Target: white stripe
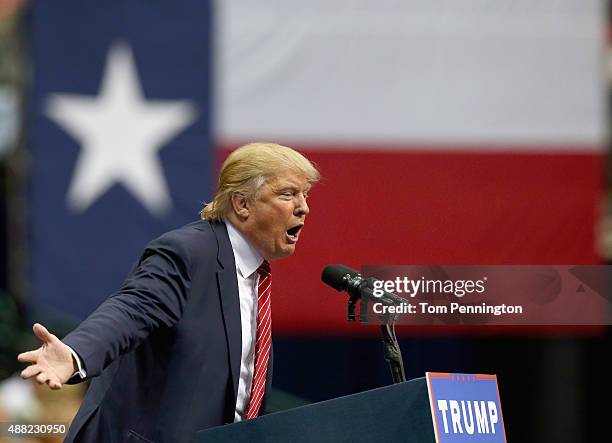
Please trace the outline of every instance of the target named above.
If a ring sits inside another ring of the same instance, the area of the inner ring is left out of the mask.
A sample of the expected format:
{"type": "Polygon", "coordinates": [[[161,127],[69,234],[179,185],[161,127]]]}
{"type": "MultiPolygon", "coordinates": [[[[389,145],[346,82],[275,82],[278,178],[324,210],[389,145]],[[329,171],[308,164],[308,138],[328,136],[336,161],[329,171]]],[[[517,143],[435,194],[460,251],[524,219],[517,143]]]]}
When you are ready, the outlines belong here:
{"type": "Polygon", "coordinates": [[[271,327],[271,317],[268,317],[270,321],[264,324],[263,324],[262,328],[258,330],[256,342],[256,350],[255,361],[257,366],[258,359],[262,349],[266,349],[264,348],[271,337],[271,333],[267,333],[267,337],[263,338],[266,334],[266,329],[271,327]],[[257,344],[257,341],[266,340],[263,342],[257,344]]]}
{"type": "Polygon", "coordinates": [[[261,348],[259,349],[266,349],[264,350],[269,351],[270,347],[269,344],[271,337],[271,335],[268,335],[268,337],[266,337],[266,341],[263,343],[261,348]]]}
{"type": "Polygon", "coordinates": [[[260,296],[268,291],[268,287],[269,288],[271,284],[271,280],[270,282],[262,282],[258,287],[258,295],[260,296]],[[264,284],[266,284],[265,289],[261,289],[264,284]]]}
{"type": "Polygon", "coordinates": [[[269,298],[259,306],[258,311],[258,322],[260,321],[263,316],[269,315],[270,307],[270,298],[269,298]]]}
{"type": "Polygon", "coordinates": [[[262,388],[265,384],[265,378],[266,377],[258,379],[256,383],[255,381],[253,384],[253,388],[251,394],[251,398],[254,402],[257,398],[257,394],[261,392],[262,388]]]}
{"type": "Polygon", "coordinates": [[[266,333],[270,338],[272,333],[266,332],[266,328],[268,328],[271,323],[270,324],[266,324],[262,325],[260,334],[258,333],[256,341],[256,350],[257,348],[256,355],[256,360],[260,350],[264,342],[261,340],[264,340],[265,334],[263,333],[266,333]]]}
{"type": "Polygon", "coordinates": [[[264,336],[264,332],[266,332],[266,328],[271,321],[271,316],[266,317],[268,318],[261,319],[257,326],[257,330],[256,343],[264,336]]]}
{"type": "MultiPolygon", "coordinates": [[[[261,388],[258,393],[257,393],[253,396],[254,406],[257,405],[257,407],[259,407],[261,406],[261,402],[263,391],[261,388]]],[[[262,386],[263,388],[263,385],[262,386]]]]}
{"type": "Polygon", "coordinates": [[[262,360],[265,360],[265,364],[264,367],[267,368],[269,359],[270,349],[271,349],[270,345],[269,340],[268,340],[265,345],[266,346],[261,349],[264,349],[264,353],[262,356],[262,360]]]}
{"type": "Polygon", "coordinates": [[[260,337],[259,331],[265,326],[269,319],[271,322],[271,316],[269,306],[268,309],[264,312],[262,312],[262,314],[257,324],[258,331],[257,338],[260,337]]]}
{"type": "Polygon", "coordinates": [[[258,394],[260,394],[265,387],[265,379],[261,379],[263,380],[258,380],[258,382],[252,392],[251,395],[251,396],[255,402],[257,399],[258,394]]]}
{"type": "Polygon", "coordinates": [[[607,127],[605,113],[607,97],[602,52],[606,39],[606,18],[602,0],[483,1],[413,0],[346,1],[340,0],[287,1],[282,3],[277,0],[247,1],[232,0],[217,2],[219,40],[216,121],[220,138],[224,142],[259,139],[303,140],[305,144],[321,150],[349,145],[353,149],[407,149],[411,146],[455,150],[467,144],[483,151],[524,144],[523,151],[542,143],[552,151],[558,143],[567,149],[604,150],[607,127]],[[324,70],[305,69],[292,61],[296,56],[306,66],[326,66],[342,52],[343,60],[324,70]],[[282,103],[300,102],[300,111],[287,112],[282,103]],[[269,33],[270,27],[292,30],[290,40],[284,32],[269,33]],[[255,67],[247,82],[241,66],[255,67]],[[364,118],[363,103],[368,103],[368,118],[364,118]],[[320,112],[320,100],[327,102],[325,112],[320,112]],[[360,51],[347,51],[347,47],[358,47],[360,51]],[[265,44],[252,45],[265,37],[265,44]],[[492,61],[483,68],[482,60],[492,61]],[[248,100],[255,93],[259,100],[248,100]]]}
{"type": "MultiPolygon", "coordinates": [[[[264,337],[266,332],[267,332],[266,329],[270,327],[271,323],[271,317],[268,317],[270,321],[268,322],[262,323],[262,325],[260,327],[258,324],[258,328],[261,328],[261,334],[258,334],[258,338],[264,337]]],[[[270,336],[271,336],[271,334],[267,334],[270,336]]]]}
{"type": "Polygon", "coordinates": [[[258,395],[263,393],[265,385],[265,377],[262,382],[258,383],[258,387],[257,385],[256,388],[252,393],[251,399],[252,397],[252,399],[260,401],[262,399],[257,399],[258,395]]]}
{"type": "Polygon", "coordinates": [[[266,358],[265,365],[262,367],[267,369],[265,372],[259,372],[253,382],[252,387],[253,385],[247,413],[247,417],[257,405],[258,409],[261,405],[261,401],[265,390],[265,382],[267,373],[268,359],[266,358]]]}
{"type": "Polygon", "coordinates": [[[267,370],[266,373],[262,372],[259,373],[256,380],[254,380],[253,385],[252,393],[257,392],[257,391],[264,382],[265,379],[267,374],[267,370]]]}
{"type": "MultiPolygon", "coordinates": [[[[256,417],[257,416],[254,412],[255,407],[254,403],[250,403],[247,413],[247,419],[251,419],[256,417]]],[[[259,405],[258,406],[259,408],[259,405]]]]}
{"type": "Polygon", "coordinates": [[[255,402],[259,402],[262,398],[256,398],[264,391],[265,385],[265,377],[263,380],[259,380],[254,389],[251,394],[251,400],[255,405],[255,402]]]}
{"type": "MultiPolygon", "coordinates": [[[[262,347],[259,348],[260,352],[263,348],[263,354],[260,355],[256,362],[256,367],[254,372],[257,372],[258,375],[260,373],[256,371],[262,369],[262,359],[266,358],[266,353],[270,354],[269,353],[269,346],[266,348],[262,346],[262,347]]],[[[266,363],[263,367],[267,367],[267,361],[266,363]]]]}
{"type": "Polygon", "coordinates": [[[260,309],[263,305],[266,302],[271,299],[271,291],[269,291],[266,293],[260,295],[262,296],[258,297],[258,308],[260,309]],[[263,296],[263,301],[262,299],[263,296]]]}
{"type": "Polygon", "coordinates": [[[270,305],[271,305],[270,301],[270,297],[266,298],[260,305],[259,303],[258,310],[258,320],[270,310],[270,305]]]}
{"type": "MultiPolygon", "coordinates": [[[[256,357],[256,358],[262,355],[264,355],[261,353],[266,351],[266,348],[263,346],[270,346],[267,344],[268,338],[273,337],[270,335],[264,339],[261,339],[266,341],[262,341],[261,346],[258,347],[258,353],[256,357]]],[[[257,359],[256,362],[260,360],[258,359],[257,359]]]]}
{"type": "Polygon", "coordinates": [[[269,284],[265,291],[261,291],[258,295],[258,303],[259,305],[262,298],[262,297],[266,298],[270,298],[271,294],[271,289],[269,284]]]}
{"type": "Polygon", "coordinates": [[[267,374],[267,370],[265,374],[262,372],[258,374],[258,376],[256,380],[254,380],[253,385],[252,394],[257,392],[261,385],[263,384],[267,374]]]}
{"type": "Polygon", "coordinates": [[[259,293],[258,299],[262,297],[261,296],[266,294],[268,293],[271,286],[271,282],[270,282],[267,287],[263,290],[262,291],[258,291],[259,293]]]}
{"type": "Polygon", "coordinates": [[[256,388],[252,389],[252,393],[257,392],[258,389],[260,389],[261,385],[265,384],[265,380],[267,375],[267,370],[268,362],[266,358],[266,365],[262,367],[266,368],[266,370],[264,373],[263,371],[259,373],[256,380],[254,380],[253,385],[256,388]]]}
{"type": "MultiPolygon", "coordinates": [[[[271,323],[271,316],[267,316],[267,318],[262,320],[258,325],[258,332],[259,330],[262,332],[257,334],[257,338],[265,337],[265,333],[267,333],[266,328],[268,328],[271,323]]],[[[268,333],[268,335],[272,335],[270,334],[268,333]]]]}

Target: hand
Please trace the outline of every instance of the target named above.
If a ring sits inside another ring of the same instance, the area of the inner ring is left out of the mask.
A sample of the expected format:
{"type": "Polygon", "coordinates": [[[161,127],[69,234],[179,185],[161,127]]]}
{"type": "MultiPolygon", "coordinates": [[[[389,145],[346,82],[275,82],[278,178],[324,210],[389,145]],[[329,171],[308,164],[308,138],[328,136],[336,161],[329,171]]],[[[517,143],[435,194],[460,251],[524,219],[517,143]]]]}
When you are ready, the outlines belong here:
{"type": "Polygon", "coordinates": [[[34,334],[42,341],[42,345],[39,349],[23,353],[18,355],[18,361],[31,364],[21,372],[21,377],[25,379],[34,377],[39,384],[46,384],[52,389],[60,389],[72,376],[76,372],[74,359],[70,348],[40,324],[36,323],[33,327],[34,334]]]}

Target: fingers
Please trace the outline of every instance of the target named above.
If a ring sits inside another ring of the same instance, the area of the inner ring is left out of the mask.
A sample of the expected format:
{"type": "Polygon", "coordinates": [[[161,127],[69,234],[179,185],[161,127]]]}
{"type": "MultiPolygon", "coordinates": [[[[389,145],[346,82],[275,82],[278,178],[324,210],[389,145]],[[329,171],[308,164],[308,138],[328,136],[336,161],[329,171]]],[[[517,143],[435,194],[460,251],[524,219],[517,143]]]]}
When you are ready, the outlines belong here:
{"type": "Polygon", "coordinates": [[[63,385],[58,381],[57,377],[47,374],[49,373],[41,372],[35,379],[37,383],[41,385],[46,384],[52,389],[55,390],[60,389],[63,385]]]}
{"type": "Polygon", "coordinates": [[[62,385],[59,381],[56,376],[52,375],[47,372],[42,371],[38,365],[32,365],[24,369],[21,373],[21,377],[25,379],[35,377],[35,381],[40,385],[47,384],[50,388],[54,390],[61,389],[62,385]]]}
{"type": "Polygon", "coordinates": [[[52,334],[42,325],[36,322],[33,326],[33,330],[35,335],[44,343],[48,343],[59,339],[52,334]]]}
{"type": "Polygon", "coordinates": [[[27,379],[37,375],[41,373],[41,369],[38,365],[34,364],[29,366],[23,370],[22,370],[20,374],[23,379],[27,379]]]}
{"type": "Polygon", "coordinates": [[[37,363],[39,352],[39,350],[33,350],[35,351],[30,351],[19,354],[17,358],[19,362],[26,363],[37,363]]]}
{"type": "Polygon", "coordinates": [[[43,384],[47,382],[50,378],[45,372],[42,372],[38,374],[35,379],[37,383],[42,385],[43,384]]]}

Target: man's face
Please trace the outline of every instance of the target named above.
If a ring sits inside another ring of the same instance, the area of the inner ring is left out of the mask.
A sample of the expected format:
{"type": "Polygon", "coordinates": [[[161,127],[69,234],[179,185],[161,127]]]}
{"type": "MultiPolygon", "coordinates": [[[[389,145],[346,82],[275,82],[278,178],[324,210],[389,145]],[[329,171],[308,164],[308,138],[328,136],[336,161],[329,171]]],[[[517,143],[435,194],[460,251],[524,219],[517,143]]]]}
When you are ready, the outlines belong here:
{"type": "Polygon", "coordinates": [[[248,213],[242,224],[244,233],[255,248],[269,261],[285,257],[293,254],[309,208],[306,201],[311,185],[303,174],[288,170],[267,181],[260,188],[255,202],[246,202],[248,213]]]}

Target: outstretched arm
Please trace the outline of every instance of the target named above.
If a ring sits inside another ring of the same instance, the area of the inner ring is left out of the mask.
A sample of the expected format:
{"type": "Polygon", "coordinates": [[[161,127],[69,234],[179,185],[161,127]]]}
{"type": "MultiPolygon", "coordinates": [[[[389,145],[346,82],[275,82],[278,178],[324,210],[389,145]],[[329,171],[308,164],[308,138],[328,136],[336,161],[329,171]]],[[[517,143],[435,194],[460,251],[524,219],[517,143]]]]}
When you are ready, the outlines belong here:
{"type": "Polygon", "coordinates": [[[187,248],[190,238],[178,238],[176,233],[169,233],[155,240],[148,245],[139,261],[118,292],[109,297],[103,304],[73,331],[60,340],[38,324],[34,326],[34,332],[43,343],[42,348],[19,355],[19,361],[33,363],[21,373],[24,378],[36,376],[39,383],[47,383],[52,388],[57,389],[70,380],[77,370],[81,373],[81,381],[85,375],[73,358],[73,350],[78,356],[88,377],[96,377],[108,365],[121,355],[135,348],[154,330],[161,327],[171,328],[181,317],[190,286],[189,261],[187,248]]]}

